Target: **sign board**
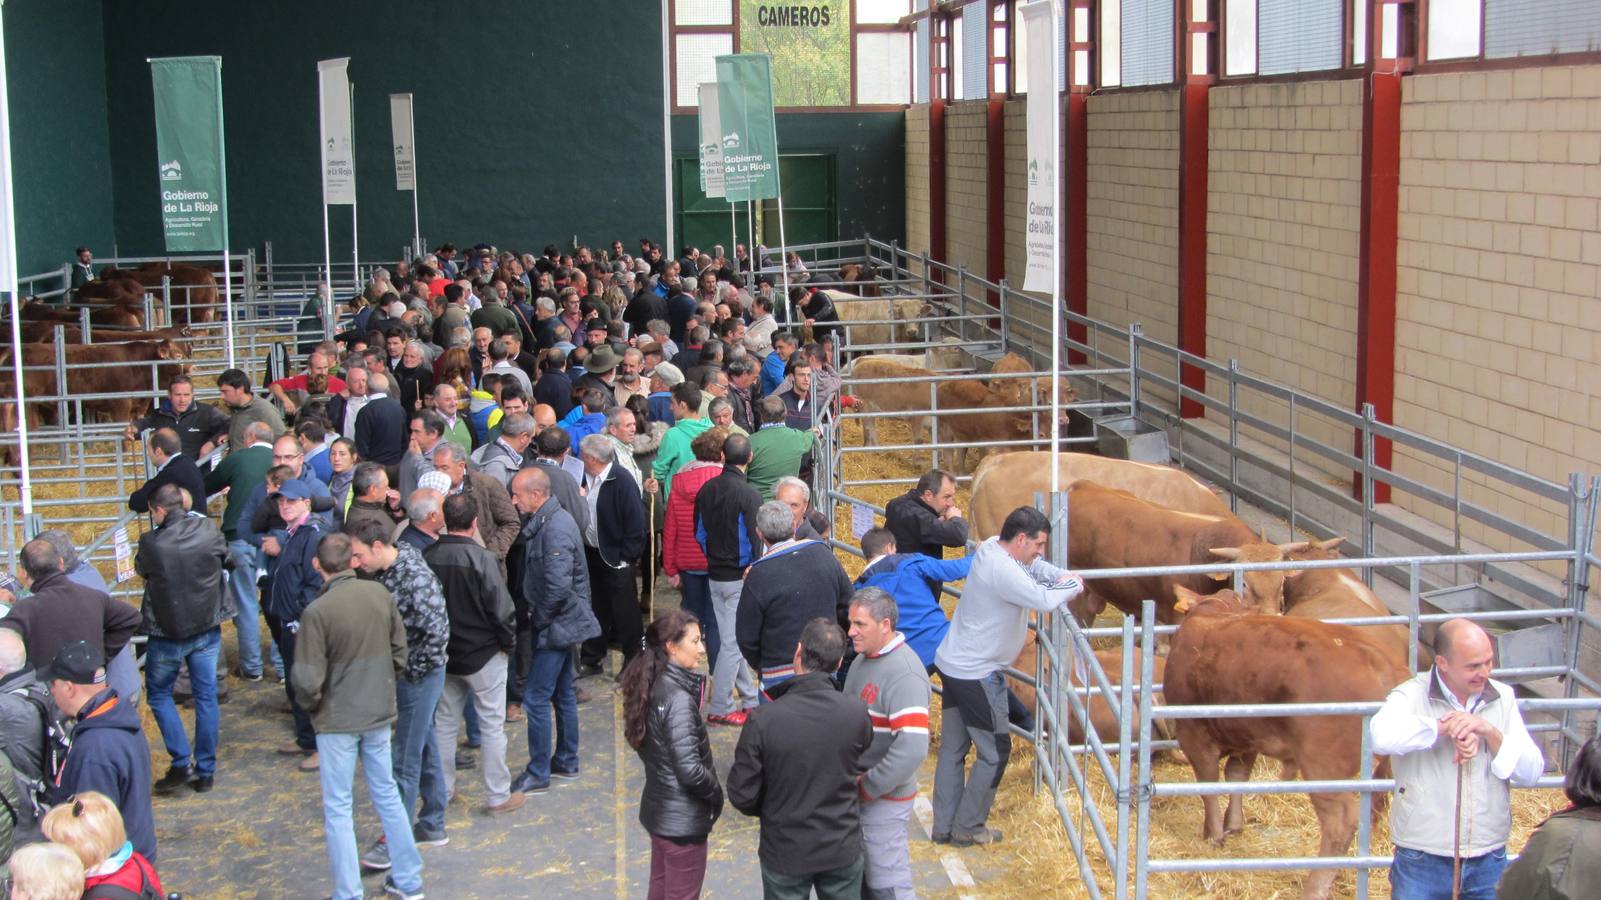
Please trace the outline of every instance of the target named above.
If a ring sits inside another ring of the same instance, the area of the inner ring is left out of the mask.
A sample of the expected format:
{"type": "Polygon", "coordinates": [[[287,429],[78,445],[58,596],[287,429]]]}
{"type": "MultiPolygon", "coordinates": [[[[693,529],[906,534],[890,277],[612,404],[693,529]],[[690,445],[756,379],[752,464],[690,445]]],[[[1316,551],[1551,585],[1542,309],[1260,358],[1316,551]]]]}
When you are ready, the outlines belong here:
{"type": "Polygon", "coordinates": [[[1059,198],[1057,168],[1060,135],[1061,95],[1053,88],[1057,83],[1058,30],[1061,26],[1057,0],[1036,0],[1019,8],[1027,50],[1027,82],[1030,87],[1026,98],[1027,174],[1024,290],[1056,294],[1058,287],[1059,198]]]}
{"type": "Polygon", "coordinates": [[[782,3],[740,0],[739,25],[739,46],[744,52],[764,54],[771,58],[778,105],[786,107],[848,106],[851,102],[851,0],[786,0],[782,3]]]}
{"type": "Polygon", "coordinates": [[[764,54],[736,54],[716,57],[719,115],[723,161],[725,197],[731,202],[776,198],[779,194],[779,171],[770,59],[764,54]]]}
{"type": "Polygon", "coordinates": [[[350,92],[347,70],[349,57],[318,62],[320,99],[323,201],[325,205],[356,204],[354,171],[350,92]]]}
{"type": "Polygon", "coordinates": [[[390,95],[391,116],[397,190],[408,191],[416,189],[415,168],[415,158],[412,93],[390,95]]]}
{"type": "Polygon", "coordinates": [[[220,56],[151,59],[157,139],[158,175],[165,246],[168,252],[209,251],[222,250],[227,246],[226,187],[220,56]]]}
{"type": "Polygon", "coordinates": [[[699,170],[701,191],[706,197],[715,198],[724,196],[723,154],[719,126],[718,88],[715,81],[698,85],[699,170]]]}
{"type": "Polygon", "coordinates": [[[116,570],[116,582],[120,584],[132,578],[135,574],[133,556],[128,532],[125,526],[117,529],[114,534],[114,547],[116,570]]]}

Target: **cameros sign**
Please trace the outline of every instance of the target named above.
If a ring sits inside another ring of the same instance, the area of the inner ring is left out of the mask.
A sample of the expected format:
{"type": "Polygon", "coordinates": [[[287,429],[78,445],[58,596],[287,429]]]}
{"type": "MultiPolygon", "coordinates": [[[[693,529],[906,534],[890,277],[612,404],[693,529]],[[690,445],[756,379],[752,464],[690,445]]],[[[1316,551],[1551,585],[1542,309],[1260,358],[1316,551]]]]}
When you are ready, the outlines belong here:
{"type": "Polygon", "coordinates": [[[742,53],[767,53],[772,59],[772,80],[775,104],[780,107],[807,106],[844,106],[850,104],[851,92],[850,0],[795,0],[772,2],[740,0],[740,48],[742,53]]]}

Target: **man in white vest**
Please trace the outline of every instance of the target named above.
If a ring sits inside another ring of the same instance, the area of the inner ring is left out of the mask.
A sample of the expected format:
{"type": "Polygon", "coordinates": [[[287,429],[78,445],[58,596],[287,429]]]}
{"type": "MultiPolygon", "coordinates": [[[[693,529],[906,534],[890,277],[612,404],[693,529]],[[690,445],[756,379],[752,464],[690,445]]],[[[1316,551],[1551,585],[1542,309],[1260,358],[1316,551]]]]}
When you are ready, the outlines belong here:
{"type": "Polygon", "coordinates": [[[1444,622],[1437,633],[1435,666],[1393,688],[1371,725],[1373,753],[1391,755],[1397,788],[1390,818],[1395,851],[1390,876],[1394,900],[1452,898],[1455,859],[1461,859],[1461,898],[1493,899],[1506,859],[1506,845],[1510,829],[1510,785],[1532,786],[1544,770],[1543,756],[1527,732],[1510,686],[1489,678],[1494,662],[1494,646],[1484,629],[1467,619],[1444,622]]]}

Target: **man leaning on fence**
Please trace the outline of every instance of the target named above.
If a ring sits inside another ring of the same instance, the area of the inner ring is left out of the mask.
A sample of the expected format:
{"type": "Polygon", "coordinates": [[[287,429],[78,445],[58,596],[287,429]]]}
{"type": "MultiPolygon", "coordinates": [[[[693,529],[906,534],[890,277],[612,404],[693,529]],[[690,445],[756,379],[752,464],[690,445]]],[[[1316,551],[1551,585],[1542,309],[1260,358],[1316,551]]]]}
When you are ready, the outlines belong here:
{"type": "Polygon", "coordinates": [[[1466,619],[1452,619],[1439,627],[1434,666],[1395,687],[1371,722],[1372,752],[1390,756],[1397,786],[1391,813],[1391,834],[1396,848],[1389,878],[1395,900],[1428,900],[1452,898],[1455,862],[1460,858],[1460,898],[1494,898],[1498,879],[1506,865],[1506,845],[1511,827],[1510,786],[1532,786],[1544,770],[1544,759],[1526,729],[1510,686],[1490,678],[1495,656],[1493,643],[1481,627],[1466,619]]]}

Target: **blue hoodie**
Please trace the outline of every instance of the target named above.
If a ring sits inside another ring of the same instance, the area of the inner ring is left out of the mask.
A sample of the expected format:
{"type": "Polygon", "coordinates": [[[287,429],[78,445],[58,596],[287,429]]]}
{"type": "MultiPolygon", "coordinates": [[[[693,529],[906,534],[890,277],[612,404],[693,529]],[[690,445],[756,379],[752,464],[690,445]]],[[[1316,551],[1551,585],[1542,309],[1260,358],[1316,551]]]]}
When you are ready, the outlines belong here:
{"type": "Polygon", "coordinates": [[[966,578],[972,563],[972,556],[949,560],[940,560],[918,553],[896,553],[882,558],[863,572],[853,584],[853,588],[874,587],[884,590],[894,598],[899,612],[897,627],[926,667],[933,665],[935,652],[949,629],[950,623],[929,584],[966,578]]]}
{"type": "Polygon", "coordinates": [[[53,798],[58,804],[75,793],[97,791],[111,799],[121,813],[126,834],[134,849],[153,863],[156,859],[157,846],[151,801],[150,749],[143,732],[136,707],[118,698],[114,690],[107,688],[90,699],[79,712],[72,733],[72,745],[53,793],[53,798]]]}

